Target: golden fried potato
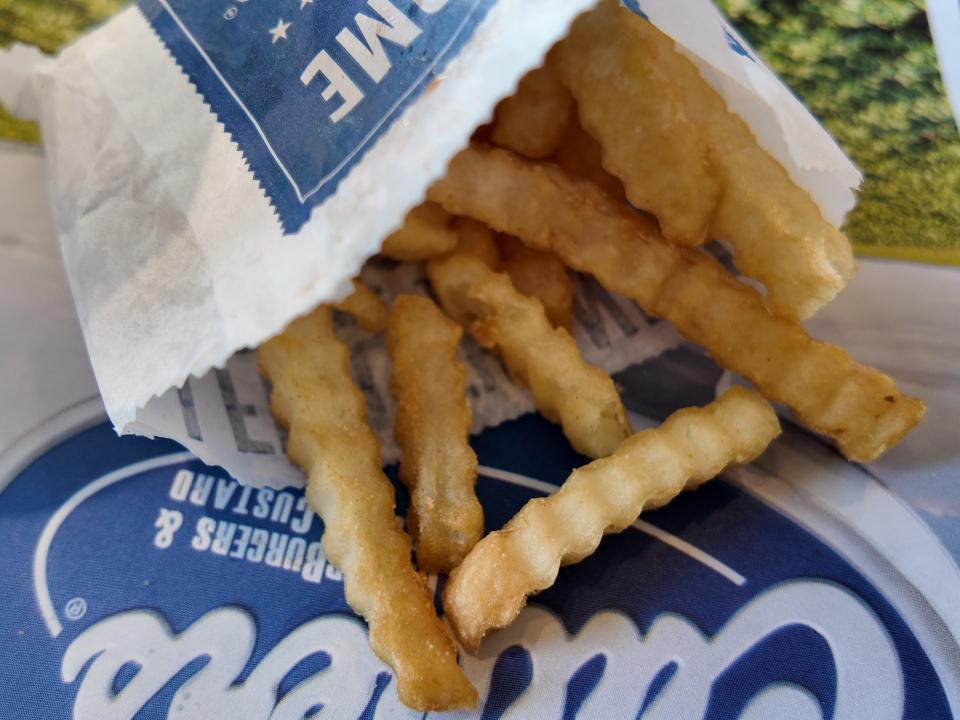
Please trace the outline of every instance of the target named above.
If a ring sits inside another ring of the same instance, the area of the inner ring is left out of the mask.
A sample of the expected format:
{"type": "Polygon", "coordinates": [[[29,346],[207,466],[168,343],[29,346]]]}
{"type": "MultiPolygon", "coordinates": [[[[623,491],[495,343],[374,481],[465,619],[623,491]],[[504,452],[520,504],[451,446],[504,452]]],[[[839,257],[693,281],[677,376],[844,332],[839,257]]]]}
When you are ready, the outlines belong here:
{"type": "Polygon", "coordinates": [[[428,263],[427,272],[432,288],[445,312],[466,327],[481,345],[499,352],[513,381],[530,389],[537,409],[550,421],[559,424],[570,443],[580,453],[593,458],[609,455],[631,431],[626,412],[611,378],[602,370],[586,363],[573,339],[566,330],[551,325],[539,300],[521,294],[513,287],[508,276],[493,271],[476,258],[454,254],[428,263]]]}
{"type": "Polygon", "coordinates": [[[723,98],[704,80],[696,66],[676,49],[675,42],[642,18],[612,2],[606,2],[579,20],[560,53],[558,66],[577,97],[585,126],[604,145],[604,165],[624,181],[630,201],[656,214],[668,238],[681,240],[670,225],[693,215],[671,218],[666,214],[683,209],[642,203],[643,193],[657,193],[664,182],[697,207],[696,218],[705,217],[707,195],[697,194],[706,177],[713,178],[721,192],[710,200],[713,208],[709,215],[709,235],[733,246],[739,271],[765,284],[769,309],[789,319],[806,319],[835,297],[854,274],[855,264],[848,239],[824,218],[808,193],[796,185],[782,166],[758,144],[750,128],[736,114],[729,112],[723,98]],[[699,161],[659,166],[669,158],[649,155],[639,140],[636,148],[618,118],[602,115],[595,101],[609,93],[607,101],[621,108],[621,115],[632,120],[651,104],[671,111],[645,114],[636,127],[642,127],[648,143],[661,144],[681,127],[694,126],[707,143],[677,145],[662,152],[689,153],[699,161]],[[631,88],[643,101],[631,107],[635,97],[610,84],[590,81],[595,72],[611,71],[601,58],[607,56],[611,33],[627,42],[624,52],[643,67],[650,66],[650,72],[625,73],[619,82],[631,88]],[[656,166],[649,168],[638,163],[637,151],[656,166]],[[597,59],[584,62],[584,51],[597,59]]]}
{"type": "Polygon", "coordinates": [[[644,31],[640,36],[647,52],[656,53],[663,70],[674,78],[684,95],[685,107],[692,120],[704,130],[710,149],[711,173],[723,189],[711,224],[711,236],[729,242],[735,249],[737,266],[743,273],[760,281],[767,287],[770,310],[789,318],[805,319],[832,300],[854,274],[855,263],[849,241],[838,229],[825,220],[809,194],[794,183],[784,168],[758,144],[751,130],[739,116],[728,111],[725,102],[702,77],[691,61],[677,51],[673,41],[650,24],[641,22],[644,31]]]}
{"type": "Polygon", "coordinates": [[[455,254],[477,258],[492,270],[498,270],[501,263],[500,253],[496,240],[496,233],[483,223],[471,218],[456,218],[453,224],[459,239],[455,254]]]}
{"type": "Polygon", "coordinates": [[[647,23],[612,0],[580,16],[574,23],[568,36],[558,44],[555,56],[557,73],[576,99],[580,123],[601,144],[603,167],[622,181],[629,201],[636,207],[653,213],[659,220],[667,239],[690,245],[704,243],[720,190],[708,171],[707,144],[702,131],[684,112],[683,97],[673,78],[660,68],[656,58],[640,40],[639,28],[647,23]]]}
{"type": "Polygon", "coordinates": [[[604,534],[623,531],[644,511],[664,505],[685,489],[693,489],[721,472],[727,465],[747,462],[758,456],[781,431],[775,413],[768,403],[755,392],[737,386],[704,408],[686,408],[673,414],[658,428],[642,431],[625,440],[613,455],[575,470],[556,493],[530,501],[499,531],[493,532],[480,541],[450,577],[443,594],[444,609],[463,647],[476,653],[484,634],[512,623],[530,595],[554,584],[560,566],[577,563],[594,552],[604,534]]]}
{"type": "Polygon", "coordinates": [[[411,564],[411,542],[394,515],[394,489],[381,470],[379,446],[366,420],[363,396],[349,375],[349,351],[334,335],[330,309],[322,307],[311,314],[296,320],[281,334],[260,347],[256,356],[262,373],[273,382],[271,408],[279,421],[289,426],[288,455],[307,472],[307,500],[324,522],[323,548],[330,561],[342,570],[347,603],[368,622],[371,648],[395,673],[399,698],[406,705],[422,712],[474,707],[477,693],[457,663],[456,648],[444,623],[437,617],[427,585],[411,564]]]}
{"type": "Polygon", "coordinates": [[[390,314],[387,344],[393,363],[390,388],[398,403],[394,433],[402,454],[399,472],[400,479],[410,491],[411,501],[407,524],[416,544],[416,556],[420,570],[432,573],[446,573],[459,564],[484,532],[483,511],[474,489],[477,477],[477,459],[468,442],[471,423],[471,412],[466,396],[466,369],[456,356],[462,328],[446,317],[429,298],[402,294],[394,301],[390,314]]]}
{"type": "Polygon", "coordinates": [[[402,226],[387,237],[382,244],[380,252],[384,256],[401,261],[421,261],[453,251],[457,244],[457,235],[450,226],[451,220],[450,216],[434,203],[426,202],[409,211],[402,226]]]}
{"type": "Polygon", "coordinates": [[[591,181],[612,197],[625,202],[626,197],[623,185],[619,179],[605,170],[602,164],[602,152],[599,143],[584,130],[575,112],[565,134],[551,159],[570,176],[591,181]]]}
{"type": "Polygon", "coordinates": [[[510,276],[511,282],[518,291],[525,295],[535,297],[540,300],[548,317],[553,325],[572,331],[573,284],[568,271],[559,258],[552,254],[527,248],[520,240],[511,236],[502,235],[497,239],[502,259],[501,270],[510,276]]]}
{"type": "Polygon", "coordinates": [[[548,158],[557,147],[571,118],[573,99],[549,64],[529,71],[521,80],[515,94],[501,101],[496,108],[490,140],[495,144],[534,159],[548,158]]]}
{"type": "Polygon", "coordinates": [[[385,303],[359,278],[355,278],[351,281],[355,290],[342,301],[331,305],[333,308],[351,315],[363,329],[369,332],[381,332],[386,330],[389,312],[385,303]]]}
{"type": "Polygon", "coordinates": [[[556,165],[530,162],[503,150],[473,146],[459,154],[449,166],[448,175],[431,188],[428,195],[452,213],[478,218],[498,231],[516,235],[530,247],[557,254],[569,268],[594,275],[607,289],[634,299],[648,314],[670,320],[684,337],[704,347],[719,364],[748,378],[769,400],[787,405],[803,425],[833,438],[843,454],[851,460],[872,461],[907,434],[921,419],[925,410],[923,402],[901,394],[887,375],[857,363],[842,348],[811,340],[798,323],[770,314],[756,290],[736,280],[708,255],[668,243],[653,222],[605,195],[594,184],[569,178],[556,165]]]}

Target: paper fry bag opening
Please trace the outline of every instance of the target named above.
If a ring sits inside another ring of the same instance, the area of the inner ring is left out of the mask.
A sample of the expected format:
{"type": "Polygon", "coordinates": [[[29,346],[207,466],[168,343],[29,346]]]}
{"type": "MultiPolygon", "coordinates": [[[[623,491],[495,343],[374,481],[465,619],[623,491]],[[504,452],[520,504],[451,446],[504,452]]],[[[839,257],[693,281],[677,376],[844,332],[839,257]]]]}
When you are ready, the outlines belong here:
{"type": "MultiPolygon", "coordinates": [[[[492,111],[499,100],[538,81],[531,73],[592,1],[360,0],[336,4],[204,6],[179,0],[143,0],[39,68],[31,83],[50,162],[50,190],[66,266],[104,403],[118,431],[171,437],[245,481],[279,486],[302,481],[283,456],[283,433],[270,417],[267,392],[249,351],[322,302],[338,301],[351,293],[351,282],[437,179],[479,128],[483,140],[498,144],[492,111]]],[[[859,175],[826,133],[707,1],[659,2],[625,3],[625,9],[675,40],[677,56],[711,88],[756,145],[834,226],[850,208],[859,175]]],[[[585,276],[572,285],[573,333],[587,360],[611,372],[677,347],[683,342],[671,326],[585,276]]],[[[383,342],[341,317],[341,332],[353,349],[354,375],[367,392],[367,412],[380,437],[386,461],[397,457],[390,430],[392,401],[386,387],[389,364],[383,342]]],[[[498,362],[469,341],[463,351],[468,361],[475,431],[533,409],[529,395],[511,383],[498,362]]],[[[362,270],[365,281],[387,301],[401,292],[425,292],[422,269],[379,259],[362,270]]],[[[576,77],[577,58],[599,27],[582,29],[556,62],[567,88],[606,82],[616,105],[616,64],[610,78],[576,77]]],[[[565,148],[598,131],[589,115],[573,106],[561,139],[565,148]]],[[[781,310],[804,317],[826,300],[802,288],[814,301],[804,307],[785,296],[781,310]]],[[[559,165],[576,160],[569,153],[530,150],[559,165]]],[[[609,47],[630,50],[632,39],[609,35],[609,47]]],[[[652,213],[637,201],[628,182],[626,200],[652,213]]]]}

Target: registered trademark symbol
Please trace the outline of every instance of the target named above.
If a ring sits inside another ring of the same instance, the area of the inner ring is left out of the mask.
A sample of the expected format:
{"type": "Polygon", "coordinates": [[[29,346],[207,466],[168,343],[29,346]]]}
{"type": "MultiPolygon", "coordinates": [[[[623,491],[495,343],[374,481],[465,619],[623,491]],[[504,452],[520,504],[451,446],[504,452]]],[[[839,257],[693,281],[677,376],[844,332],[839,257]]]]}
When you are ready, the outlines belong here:
{"type": "Polygon", "coordinates": [[[87,604],[84,598],[80,597],[74,597],[67,602],[65,606],[65,614],[68,619],[75,621],[81,619],[85,614],[87,610],[87,604]]]}

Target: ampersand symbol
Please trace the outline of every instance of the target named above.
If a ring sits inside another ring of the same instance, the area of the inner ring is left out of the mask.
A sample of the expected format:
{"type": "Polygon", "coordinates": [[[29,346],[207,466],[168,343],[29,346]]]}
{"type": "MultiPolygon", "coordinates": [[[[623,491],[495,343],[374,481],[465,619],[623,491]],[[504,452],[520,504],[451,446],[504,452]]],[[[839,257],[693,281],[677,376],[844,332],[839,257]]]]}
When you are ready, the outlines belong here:
{"type": "Polygon", "coordinates": [[[182,525],[183,520],[182,513],[179,511],[160,508],[159,514],[154,524],[154,526],[160,530],[155,536],[153,543],[158,549],[167,549],[172,543],[173,537],[176,532],[182,525]]]}

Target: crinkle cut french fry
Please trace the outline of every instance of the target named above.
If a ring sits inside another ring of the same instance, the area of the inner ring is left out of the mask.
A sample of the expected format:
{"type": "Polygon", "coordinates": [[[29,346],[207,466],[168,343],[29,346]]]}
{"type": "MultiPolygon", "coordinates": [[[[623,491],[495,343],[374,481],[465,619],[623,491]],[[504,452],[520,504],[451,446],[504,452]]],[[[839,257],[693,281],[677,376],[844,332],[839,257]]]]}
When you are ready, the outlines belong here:
{"type": "Polygon", "coordinates": [[[448,572],[459,563],[484,533],[483,511],[475,492],[477,459],[468,442],[471,423],[471,412],[466,396],[466,369],[456,356],[462,328],[446,317],[429,298],[402,294],[393,303],[390,314],[387,344],[393,363],[390,388],[398,403],[394,433],[402,454],[399,473],[401,481],[410,489],[411,502],[407,523],[416,543],[416,555],[420,570],[433,573],[448,572]]]}
{"type": "Polygon", "coordinates": [[[624,202],[626,198],[622,182],[615,176],[605,170],[602,164],[602,152],[599,143],[584,130],[575,111],[565,134],[551,159],[555,163],[570,176],[591,181],[612,197],[624,202]]]}
{"type": "Polygon", "coordinates": [[[537,409],[550,421],[561,425],[566,437],[577,451],[590,457],[602,457],[611,453],[631,431],[626,412],[611,378],[602,370],[586,363],[573,339],[566,330],[551,325],[539,300],[521,294],[513,287],[508,276],[493,271],[476,258],[454,254],[428,263],[427,272],[432,288],[446,313],[465,326],[481,345],[499,351],[512,380],[530,389],[537,409]]]}
{"type": "Polygon", "coordinates": [[[595,9],[580,16],[574,23],[568,36],[558,44],[553,60],[559,76],[577,101],[577,110],[581,124],[601,144],[603,168],[622,180],[628,198],[633,205],[654,214],[659,220],[664,233],[672,241],[685,244],[699,244],[705,241],[720,189],[709,173],[706,142],[701,128],[692,122],[684,112],[682,95],[673,78],[663,72],[637,38],[634,24],[622,16],[633,14],[612,1],[600,3],[595,9]]]}
{"type": "Polygon", "coordinates": [[[658,428],[642,431],[623,442],[614,454],[575,470],[560,488],[550,496],[529,501],[501,530],[485,536],[451,575],[444,591],[444,610],[464,648],[475,653],[486,632],[509,625],[521,611],[529,595],[552,586],[560,566],[578,562],[594,552],[604,534],[621,531],[635,521],[642,511],[662,506],[685,489],[691,489],[712,478],[729,465],[747,462],[758,456],[781,431],[772,407],[757,392],[736,386],[705,408],[686,408],[675,413],[658,428]]]}
{"type": "Polygon", "coordinates": [[[394,670],[400,700],[413,709],[428,711],[473,707],[477,694],[457,663],[456,648],[446,627],[437,616],[425,581],[412,567],[410,539],[398,524],[394,512],[394,489],[381,470],[379,446],[366,420],[363,396],[349,375],[349,350],[335,337],[329,308],[323,307],[295,321],[281,334],[260,347],[257,354],[259,369],[273,382],[271,405],[274,415],[289,428],[288,455],[307,472],[307,499],[326,525],[322,543],[328,559],[343,572],[347,603],[368,621],[371,649],[394,670]]]}
{"type": "Polygon", "coordinates": [[[331,306],[336,309],[351,315],[363,329],[369,332],[381,332],[386,330],[389,312],[385,303],[360,279],[354,278],[352,282],[354,291],[343,300],[331,306]]]}
{"type": "Polygon", "coordinates": [[[573,285],[568,270],[559,258],[552,254],[528,248],[518,239],[507,235],[502,235],[497,239],[502,259],[501,270],[508,274],[515,288],[523,294],[535,297],[540,300],[549,319],[554,326],[572,330],[573,285]]]}
{"type": "Polygon", "coordinates": [[[711,172],[722,188],[710,230],[712,238],[729,242],[734,248],[738,270],[762,282],[768,290],[767,305],[776,313],[792,319],[806,319],[827,304],[844,288],[856,269],[851,245],[845,235],[825,219],[809,194],[794,183],[785,169],[759,145],[752,131],[738,115],[729,112],[723,99],[703,78],[690,60],[678,52],[673,41],[649,23],[640,20],[641,40],[646,51],[657,54],[665,72],[678,79],[684,95],[687,114],[704,130],[710,149],[711,172]]]}
{"type": "Polygon", "coordinates": [[[769,400],[789,406],[799,421],[813,430],[832,437],[847,458],[868,463],[906,435],[921,420],[926,407],[918,400],[901,394],[889,376],[855,362],[842,348],[811,340],[798,323],[770,314],[757,291],[737,281],[705,253],[675,246],[664,239],[653,222],[605,195],[593,184],[569,178],[555,165],[527,161],[506,151],[472,146],[453,159],[446,177],[431,188],[428,195],[454,213],[478,218],[498,231],[516,235],[530,247],[555,253],[572,269],[591,274],[609,290],[634,299],[649,314],[671,320],[683,336],[705,348],[719,364],[748,378],[769,400]]]}
{"type": "Polygon", "coordinates": [[[498,270],[501,263],[500,253],[496,240],[496,233],[483,223],[471,218],[456,218],[453,224],[459,238],[455,253],[459,255],[475,257],[492,270],[498,270]]]}
{"type": "Polygon", "coordinates": [[[571,118],[573,100],[569,92],[563,85],[549,64],[530,71],[520,81],[516,93],[500,102],[495,111],[495,117],[491,133],[491,141],[495,144],[534,159],[541,159],[550,156],[557,147],[571,118]]]}
{"type": "Polygon", "coordinates": [[[767,305],[776,313],[791,319],[806,319],[836,296],[856,270],[851,247],[845,235],[826,220],[808,193],[794,183],[784,168],[760,146],[749,127],[735,114],[728,111],[725,101],[703,78],[696,66],[676,49],[675,42],[645,20],[609,0],[579,19],[558,50],[558,69],[580,102],[578,108],[585,126],[604,146],[604,165],[623,180],[632,203],[656,214],[669,239],[687,240],[670,225],[692,218],[701,219],[710,203],[709,236],[732,244],[739,270],[767,286],[767,305]],[[665,148],[651,148],[691,126],[701,133],[706,145],[688,139],[665,148]],[[659,196],[662,185],[682,196],[677,207],[644,202],[644,193],[659,196]],[[688,162],[665,163],[664,153],[691,154],[688,162]],[[719,195],[702,194],[700,190],[710,177],[720,188],[719,195]],[[683,214],[682,203],[696,205],[697,213],[683,214]],[[606,115],[604,102],[618,107],[618,114],[606,115]],[[612,52],[620,59],[618,65],[603,64],[612,52]],[[660,112],[639,112],[654,105],[660,112]]]}
{"type": "Polygon", "coordinates": [[[411,210],[404,219],[403,225],[384,240],[380,251],[382,255],[400,261],[421,261],[448,253],[456,247],[457,235],[450,226],[451,220],[450,216],[434,203],[425,202],[411,210]]]}
{"type": "Polygon", "coordinates": [[[762,282],[767,288],[767,303],[773,311],[788,318],[805,319],[827,304],[843,289],[856,270],[852,249],[845,235],[824,219],[810,195],[793,181],[783,166],[760,146],[747,124],[737,115],[728,111],[725,101],[703,78],[690,60],[678,52],[673,41],[652,25],[633,16],[628,20],[638,25],[640,39],[645,51],[658,56],[663,70],[674,78],[684,95],[684,106],[689,117],[704,130],[710,149],[710,170],[722,189],[710,228],[711,237],[730,242],[736,254],[737,267],[745,274],[762,282]]]}

